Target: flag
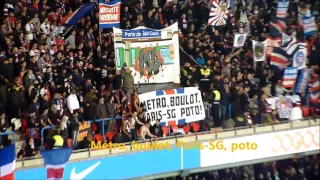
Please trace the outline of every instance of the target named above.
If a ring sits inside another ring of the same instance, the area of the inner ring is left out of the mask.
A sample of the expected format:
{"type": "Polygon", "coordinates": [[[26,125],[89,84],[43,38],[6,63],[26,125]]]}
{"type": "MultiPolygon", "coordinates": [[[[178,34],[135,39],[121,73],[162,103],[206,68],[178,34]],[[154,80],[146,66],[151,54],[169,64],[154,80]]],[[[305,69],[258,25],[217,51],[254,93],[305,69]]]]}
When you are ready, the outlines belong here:
{"type": "Polygon", "coordinates": [[[41,152],[42,157],[46,166],[47,172],[47,180],[62,180],[63,178],[64,166],[67,161],[68,161],[70,156],[72,152],[72,149],[70,148],[60,148],[62,149],[46,150],[41,152]]]}
{"type": "Polygon", "coordinates": [[[307,36],[311,35],[316,34],[317,30],[317,26],[315,22],[315,18],[314,16],[310,16],[310,17],[305,16],[303,19],[303,23],[304,35],[307,36]]]}
{"type": "Polygon", "coordinates": [[[304,48],[305,48],[305,45],[297,40],[296,37],[291,36],[291,38],[286,39],[285,42],[282,42],[282,48],[287,54],[289,58],[293,58],[294,55],[299,49],[304,48]]]}
{"type": "Polygon", "coordinates": [[[247,16],[246,11],[242,11],[244,12],[240,12],[240,27],[239,32],[242,33],[249,33],[250,31],[250,26],[247,16]]]}
{"type": "Polygon", "coordinates": [[[311,16],[311,12],[310,9],[308,9],[305,7],[298,6],[298,23],[301,25],[303,25],[303,19],[305,16],[309,17],[311,16]]]}
{"type": "Polygon", "coordinates": [[[253,52],[254,57],[254,61],[265,61],[266,57],[266,51],[267,47],[268,39],[262,42],[260,42],[252,40],[253,52]]]}
{"type": "Polygon", "coordinates": [[[293,67],[297,67],[299,70],[304,68],[306,67],[307,55],[307,48],[303,48],[299,49],[294,55],[293,60],[293,67]]]}
{"type": "Polygon", "coordinates": [[[276,15],[278,17],[283,18],[287,16],[287,9],[288,11],[289,2],[281,1],[278,2],[278,3],[276,15]]]}
{"type": "Polygon", "coordinates": [[[284,46],[289,43],[292,39],[292,37],[284,33],[282,33],[281,44],[281,46],[284,46]]]}
{"type": "Polygon", "coordinates": [[[230,1],[231,0],[213,0],[212,3],[211,8],[209,14],[209,16],[208,25],[215,26],[223,26],[225,25],[229,15],[230,1]]]}
{"type": "Polygon", "coordinates": [[[269,57],[270,57],[272,52],[273,52],[273,48],[278,47],[280,47],[281,39],[272,39],[271,37],[267,37],[268,41],[267,45],[267,49],[266,56],[269,57]]]}
{"type": "Polygon", "coordinates": [[[298,93],[300,93],[304,95],[307,89],[309,80],[311,73],[312,70],[310,69],[302,69],[298,78],[297,81],[295,88],[295,92],[298,93]]]}
{"type": "Polygon", "coordinates": [[[120,26],[120,17],[121,1],[119,0],[115,0],[108,3],[102,2],[103,3],[99,3],[99,24],[100,28],[109,28],[116,27],[120,26]]]}
{"type": "Polygon", "coordinates": [[[310,83],[310,102],[315,103],[315,104],[319,102],[320,94],[320,82],[319,75],[315,74],[312,75],[314,76],[310,79],[312,79],[310,83]]]}
{"type": "Polygon", "coordinates": [[[295,84],[298,73],[298,69],[295,67],[289,67],[284,70],[284,72],[282,82],[282,86],[285,88],[293,88],[295,84]]]}
{"type": "Polygon", "coordinates": [[[246,34],[244,33],[235,33],[234,38],[233,46],[237,48],[242,47],[244,44],[246,40],[246,34]]]}
{"type": "Polygon", "coordinates": [[[8,146],[6,146],[0,149],[0,180],[14,180],[15,161],[16,157],[15,156],[16,148],[14,144],[8,146]]]}
{"type": "Polygon", "coordinates": [[[279,47],[274,47],[272,52],[270,56],[270,65],[273,65],[279,67],[281,69],[285,68],[290,64],[289,59],[286,52],[281,48],[279,47]]]}
{"type": "Polygon", "coordinates": [[[283,18],[278,17],[274,16],[272,16],[270,21],[269,34],[270,38],[275,39],[281,39],[282,33],[284,30],[286,26],[286,24],[288,20],[288,18],[287,17],[283,18]]]}
{"type": "Polygon", "coordinates": [[[71,14],[69,14],[61,19],[61,21],[60,21],[62,25],[73,25],[77,24],[80,19],[93,8],[96,4],[97,3],[86,3],[81,6],[75,11],[71,14]]]}

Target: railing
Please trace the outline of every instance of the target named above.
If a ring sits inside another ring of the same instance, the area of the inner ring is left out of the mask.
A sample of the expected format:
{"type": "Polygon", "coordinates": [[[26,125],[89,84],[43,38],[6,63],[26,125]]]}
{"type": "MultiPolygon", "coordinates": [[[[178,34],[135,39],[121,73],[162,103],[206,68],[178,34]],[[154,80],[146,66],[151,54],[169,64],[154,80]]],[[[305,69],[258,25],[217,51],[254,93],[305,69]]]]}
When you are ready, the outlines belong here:
{"type": "MultiPolygon", "coordinates": [[[[9,132],[2,132],[0,133],[0,138],[3,138],[1,136],[8,135],[12,135],[13,137],[13,142],[11,142],[15,144],[16,142],[16,136],[14,132],[12,131],[9,132]]],[[[1,142],[2,144],[2,141],[0,141],[1,142]]],[[[0,145],[1,147],[1,144],[0,145]]]]}
{"type": "MultiPolygon", "coordinates": [[[[101,133],[104,139],[105,140],[106,140],[105,135],[105,121],[115,120],[122,119],[122,117],[121,116],[117,116],[114,118],[110,118],[100,119],[88,121],[86,122],[93,123],[101,123],[100,129],[101,127],[101,133]]],[[[48,127],[44,127],[41,131],[40,138],[41,136],[41,150],[45,149],[44,148],[44,131],[47,130],[53,129],[58,127],[56,126],[46,126],[48,127]]]]}
{"type": "MultiPolygon", "coordinates": [[[[305,127],[320,126],[320,119],[306,119],[301,121],[288,121],[277,124],[272,124],[256,125],[252,127],[247,126],[229,129],[224,129],[220,131],[209,131],[196,133],[188,135],[182,135],[172,136],[164,138],[159,138],[158,141],[163,141],[168,142],[171,146],[175,147],[178,141],[182,141],[186,143],[197,141],[201,142],[210,140],[215,139],[226,139],[231,138],[251,135],[268,133],[287,130],[294,129],[304,128],[305,127]]],[[[68,161],[76,161],[89,159],[94,158],[102,158],[108,156],[116,156],[120,154],[126,154],[138,152],[142,152],[144,150],[132,150],[131,142],[125,144],[129,151],[117,149],[111,149],[95,150],[89,149],[75,150],[68,161]]],[[[18,169],[25,168],[38,167],[43,166],[43,161],[41,156],[36,156],[31,158],[25,158],[21,160],[16,162],[16,166],[18,169]]],[[[152,140],[148,143],[154,143],[152,140]]]]}

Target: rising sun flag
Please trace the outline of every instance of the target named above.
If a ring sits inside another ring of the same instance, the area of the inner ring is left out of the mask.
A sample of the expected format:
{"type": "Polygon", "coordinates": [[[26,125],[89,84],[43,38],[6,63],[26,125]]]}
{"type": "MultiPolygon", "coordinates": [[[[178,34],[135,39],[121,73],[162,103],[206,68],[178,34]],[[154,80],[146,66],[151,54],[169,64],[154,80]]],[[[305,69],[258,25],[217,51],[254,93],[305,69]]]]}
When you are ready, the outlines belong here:
{"type": "Polygon", "coordinates": [[[217,26],[222,26],[226,25],[227,20],[229,15],[230,1],[231,0],[213,0],[212,3],[209,15],[208,25],[217,26]]]}

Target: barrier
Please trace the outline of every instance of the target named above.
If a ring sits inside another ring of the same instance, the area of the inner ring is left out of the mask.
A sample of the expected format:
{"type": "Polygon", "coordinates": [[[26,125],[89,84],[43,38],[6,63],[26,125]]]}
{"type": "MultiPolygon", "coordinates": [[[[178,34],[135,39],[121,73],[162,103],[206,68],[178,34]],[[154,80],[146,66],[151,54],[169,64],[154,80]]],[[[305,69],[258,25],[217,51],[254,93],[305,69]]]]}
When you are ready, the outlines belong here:
{"type": "MultiPolygon", "coordinates": [[[[189,135],[185,135],[171,136],[166,138],[162,138],[158,139],[158,142],[168,142],[171,146],[175,146],[178,141],[182,141],[186,143],[190,142],[199,141],[205,141],[215,139],[222,139],[229,138],[238,137],[257,134],[262,134],[266,133],[282,131],[287,130],[307,127],[314,126],[320,126],[320,119],[307,119],[303,121],[295,121],[285,122],[278,124],[257,125],[252,127],[245,127],[229,129],[225,129],[221,132],[222,131],[213,131],[201,132],[189,135]]],[[[120,154],[125,155],[138,152],[145,152],[141,151],[132,150],[130,143],[126,144],[130,151],[112,150],[90,150],[86,149],[82,150],[74,150],[70,160],[71,161],[87,160],[94,158],[100,158],[108,156],[116,156],[120,154]]],[[[27,168],[40,166],[44,165],[41,156],[34,156],[36,157],[22,159],[17,161],[17,168],[27,168]]]]}
{"type": "MultiPolygon", "coordinates": [[[[260,143],[270,145],[259,138],[268,135],[272,135],[276,136],[289,133],[294,135],[298,131],[304,131],[316,133],[319,129],[320,119],[312,119],[310,120],[300,121],[261,126],[257,126],[247,129],[241,128],[237,128],[222,132],[204,132],[189,136],[176,136],[172,138],[158,140],[158,142],[167,142],[172,146],[172,151],[146,150],[141,150],[137,151],[130,149],[130,151],[112,150],[100,150],[78,151],[73,153],[65,166],[64,175],[64,179],[74,179],[73,175],[77,172],[79,173],[91,167],[96,167],[83,179],[124,179],[150,176],[154,176],[158,178],[163,178],[165,173],[175,173],[177,175],[186,170],[195,173],[216,169],[237,166],[247,165],[254,163],[260,163],[270,159],[275,160],[292,157],[296,154],[305,155],[310,155],[315,153],[319,153],[318,148],[308,146],[309,148],[304,150],[302,145],[299,151],[291,152],[286,152],[275,154],[270,157],[257,159],[256,161],[250,160],[241,161],[233,158],[228,159],[233,161],[228,164],[222,163],[219,159],[226,159],[231,155],[225,154],[221,155],[213,162],[210,157],[206,158],[207,154],[205,152],[194,149],[189,150],[183,147],[178,148],[176,145],[177,141],[182,141],[186,143],[193,143],[197,141],[206,143],[210,140],[222,140],[227,141],[242,138],[257,138],[260,143]],[[137,164],[132,166],[132,163],[145,162],[149,162],[151,157],[157,161],[157,165],[151,164],[150,166],[143,168],[137,164]],[[204,164],[204,159],[215,164],[209,165],[204,164]],[[119,172],[119,168],[127,170],[125,174],[119,172]],[[170,159],[170,164],[164,159],[170,159]],[[224,158],[221,156],[227,156],[224,158]],[[105,173],[107,171],[110,173],[105,173]]],[[[46,175],[46,170],[43,164],[42,158],[37,158],[32,160],[17,161],[16,166],[17,170],[15,174],[16,178],[28,177],[35,179],[43,179],[46,175]],[[24,170],[21,168],[29,168],[24,170]]],[[[306,142],[315,144],[307,138],[311,136],[306,135],[306,142]]],[[[214,152],[210,151],[209,153],[214,156],[218,156],[216,151],[214,152]]],[[[249,155],[238,157],[251,157],[249,155]]],[[[270,150],[271,145],[269,149],[261,148],[264,150],[270,150]]],[[[296,147],[297,143],[292,145],[296,147]]],[[[130,148],[130,145],[125,146],[130,148]]],[[[278,144],[269,143],[274,145],[278,144]]]]}
{"type": "MultiPolygon", "coordinates": [[[[13,143],[16,144],[16,136],[14,132],[12,131],[8,131],[10,132],[2,132],[1,131],[0,136],[8,135],[12,135],[13,137],[13,143]]],[[[1,147],[1,143],[0,145],[1,147]]],[[[2,137],[1,136],[1,138],[2,138],[2,137]]]]}

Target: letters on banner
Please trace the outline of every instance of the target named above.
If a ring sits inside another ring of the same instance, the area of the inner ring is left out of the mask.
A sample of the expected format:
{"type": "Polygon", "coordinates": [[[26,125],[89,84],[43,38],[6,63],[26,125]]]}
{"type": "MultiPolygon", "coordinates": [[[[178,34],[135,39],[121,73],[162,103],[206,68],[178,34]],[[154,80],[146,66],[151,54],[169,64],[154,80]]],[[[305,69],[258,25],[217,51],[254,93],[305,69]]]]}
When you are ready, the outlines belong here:
{"type": "Polygon", "coordinates": [[[170,83],[168,82],[180,83],[180,62],[179,47],[178,24],[176,23],[166,28],[158,30],[156,30],[140,26],[134,29],[128,30],[124,30],[117,28],[113,28],[116,61],[116,65],[118,69],[125,67],[131,69],[135,84],[160,83],[170,83]]]}
{"type": "Polygon", "coordinates": [[[246,40],[246,35],[248,34],[244,33],[237,33],[234,35],[234,39],[233,46],[236,48],[243,47],[246,40]]]}
{"type": "Polygon", "coordinates": [[[304,68],[306,67],[307,55],[307,48],[303,48],[299,49],[294,55],[293,60],[293,67],[297,67],[298,70],[299,68],[299,70],[304,68]]]}
{"type": "Polygon", "coordinates": [[[114,0],[108,3],[104,3],[106,2],[100,0],[99,5],[99,27],[102,28],[107,28],[118,27],[120,24],[120,14],[121,4],[121,0],[114,0]]]}
{"type": "Polygon", "coordinates": [[[88,134],[92,134],[92,131],[90,122],[82,122],[84,123],[80,124],[79,129],[79,134],[77,140],[77,142],[82,142],[84,138],[88,136],[88,134]]]}
{"type": "Polygon", "coordinates": [[[145,104],[146,111],[146,117],[147,121],[150,121],[152,125],[157,121],[155,120],[160,120],[160,124],[167,125],[172,122],[175,124],[189,123],[192,122],[202,120],[205,118],[205,111],[201,95],[201,93],[198,88],[192,87],[184,88],[166,90],[161,90],[144,93],[139,95],[140,102],[145,104]]]}
{"type": "Polygon", "coordinates": [[[266,53],[267,49],[268,39],[262,42],[260,42],[253,40],[252,39],[253,53],[254,57],[254,61],[265,61],[266,57],[266,53]]]}
{"type": "Polygon", "coordinates": [[[298,73],[298,69],[295,67],[289,67],[285,69],[284,72],[283,76],[282,85],[285,88],[293,88],[295,86],[296,80],[298,73]]]}

